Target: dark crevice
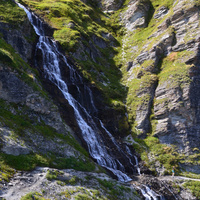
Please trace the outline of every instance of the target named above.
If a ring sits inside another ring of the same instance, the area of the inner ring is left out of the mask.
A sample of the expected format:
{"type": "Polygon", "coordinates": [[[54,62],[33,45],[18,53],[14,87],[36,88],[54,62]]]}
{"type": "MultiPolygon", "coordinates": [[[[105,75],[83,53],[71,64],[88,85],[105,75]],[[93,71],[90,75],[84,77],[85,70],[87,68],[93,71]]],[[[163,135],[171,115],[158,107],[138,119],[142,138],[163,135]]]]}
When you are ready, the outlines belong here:
{"type": "Polygon", "coordinates": [[[150,0],[149,2],[150,6],[146,20],[146,22],[147,26],[148,26],[150,22],[153,17],[155,10],[150,0]]]}

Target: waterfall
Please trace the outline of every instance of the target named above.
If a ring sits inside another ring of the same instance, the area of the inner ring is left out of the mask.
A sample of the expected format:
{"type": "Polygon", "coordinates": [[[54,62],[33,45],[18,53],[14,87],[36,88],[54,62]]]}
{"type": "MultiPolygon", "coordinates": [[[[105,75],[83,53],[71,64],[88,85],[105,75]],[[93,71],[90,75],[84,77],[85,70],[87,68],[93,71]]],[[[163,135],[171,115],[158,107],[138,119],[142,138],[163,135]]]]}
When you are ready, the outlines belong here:
{"type": "MultiPolygon", "coordinates": [[[[70,82],[77,86],[77,91],[80,91],[75,82],[82,82],[82,78],[78,75],[73,67],[68,62],[66,58],[58,49],[56,42],[45,35],[42,21],[33,13],[28,10],[21,4],[17,3],[27,14],[30,21],[33,26],[36,33],[39,37],[39,40],[36,46],[36,50],[42,51],[43,63],[43,69],[45,74],[45,78],[51,81],[55,85],[59,88],[65,98],[73,109],[76,120],[79,127],[81,131],[82,136],[88,147],[88,150],[92,158],[96,160],[99,165],[106,168],[111,171],[117,176],[119,181],[126,182],[133,180],[125,174],[125,168],[121,162],[113,156],[112,152],[106,148],[106,146],[101,136],[101,131],[93,119],[90,112],[84,107],[82,103],[78,101],[70,94],[66,80],[63,80],[61,75],[60,64],[61,58],[70,71],[70,82]]],[[[87,87],[85,91],[90,99],[90,105],[96,113],[97,110],[94,103],[91,90],[87,87]]],[[[118,151],[122,152],[118,145],[108,130],[101,123],[101,127],[109,136],[118,151]]],[[[126,157],[127,160],[130,159],[126,157]]]]}
{"type": "MultiPolygon", "coordinates": [[[[139,166],[138,160],[136,156],[131,154],[131,152],[128,146],[126,144],[126,150],[128,154],[132,157],[133,156],[135,160],[137,170],[138,174],[138,175],[142,175],[141,174],[139,166]]],[[[129,161],[133,164],[131,160],[129,161]]]]}
{"type": "Polygon", "coordinates": [[[148,187],[149,186],[143,185],[140,187],[133,184],[132,184],[134,188],[139,189],[143,196],[144,196],[145,200],[153,200],[151,199],[156,200],[165,200],[165,198],[163,196],[158,194],[148,187]]]}
{"type": "Polygon", "coordinates": [[[134,155],[135,160],[136,164],[136,167],[139,175],[141,175],[139,166],[137,157],[134,155]]]}

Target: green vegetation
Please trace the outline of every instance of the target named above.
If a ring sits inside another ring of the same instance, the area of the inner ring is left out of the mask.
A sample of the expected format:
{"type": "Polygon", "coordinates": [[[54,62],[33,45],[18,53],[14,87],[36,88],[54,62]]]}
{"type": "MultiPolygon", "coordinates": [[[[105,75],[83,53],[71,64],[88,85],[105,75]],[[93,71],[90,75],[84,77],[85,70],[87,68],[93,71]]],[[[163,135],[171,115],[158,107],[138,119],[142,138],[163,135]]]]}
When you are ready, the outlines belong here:
{"type": "Polygon", "coordinates": [[[26,14],[11,0],[5,0],[7,1],[2,0],[0,3],[0,22],[7,23],[8,23],[15,26],[15,27],[23,23],[26,18],[26,14]]]}
{"type": "Polygon", "coordinates": [[[136,139],[134,139],[137,143],[133,145],[136,151],[141,154],[141,158],[150,169],[156,174],[157,174],[156,169],[156,163],[160,163],[161,167],[163,166],[165,169],[164,175],[171,174],[172,165],[173,166],[175,166],[176,170],[176,174],[180,174],[179,163],[182,160],[184,160],[184,156],[180,154],[177,153],[175,147],[171,146],[169,146],[160,143],[158,138],[152,136],[148,136],[147,138],[143,140],[135,138],[136,139]]]}
{"type": "Polygon", "coordinates": [[[189,172],[180,172],[180,176],[182,176],[195,179],[200,179],[200,174],[197,174],[189,172]]]}
{"type": "Polygon", "coordinates": [[[52,180],[56,180],[59,175],[61,175],[65,174],[60,171],[56,170],[48,170],[47,175],[46,173],[46,178],[51,181],[52,180]]]}
{"type": "MultiPolygon", "coordinates": [[[[137,126],[137,122],[135,120],[137,111],[138,111],[142,109],[147,110],[149,106],[149,102],[152,97],[151,96],[150,92],[150,88],[155,86],[154,85],[157,83],[157,76],[153,74],[147,73],[145,75],[140,78],[142,79],[133,79],[129,84],[129,89],[127,99],[127,103],[126,101],[128,111],[129,113],[129,123],[130,123],[132,127],[132,131],[138,134],[136,130],[135,131],[135,126],[137,126]]],[[[137,71],[137,69],[134,70],[137,71]]]]}
{"type": "Polygon", "coordinates": [[[50,199],[46,199],[42,196],[43,195],[37,192],[31,192],[21,198],[20,200],[48,200],[50,199]]]}
{"type": "Polygon", "coordinates": [[[177,172],[179,167],[178,164],[181,158],[179,154],[177,153],[173,147],[170,147],[166,145],[162,144],[160,144],[159,139],[154,137],[148,137],[148,138],[144,140],[152,155],[153,154],[155,156],[155,160],[149,161],[152,162],[150,165],[154,165],[156,160],[158,160],[160,164],[161,164],[165,167],[166,171],[165,173],[167,174],[171,174],[171,169],[173,165],[174,167],[175,165],[177,172]]]}
{"type": "MultiPolygon", "coordinates": [[[[121,195],[121,199],[124,199],[123,194],[124,196],[124,192],[128,192],[130,188],[125,187],[117,185],[116,182],[99,179],[97,179],[100,184],[101,184],[103,189],[107,191],[105,192],[110,195],[107,197],[110,199],[117,199],[119,195],[120,197],[121,195]]],[[[134,194],[137,195],[137,193],[134,194]]]]}
{"type": "Polygon", "coordinates": [[[185,188],[191,190],[192,194],[198,199],[200,199],[200,182],[198,181],[189,181],[183,184],[184,189],[185,188]]]}
{"type": "Polygon", "coordinates": [[[11,177],[12,177],[15,172],[12,168],[5,163],[5,161],[0,159],[0,182],[3,181],[3,180],[8,182],[11,177]]]}
{"type": "Polygon", "coordinates": [[[149,168],[156,174],[157,174],[156,170],[156,166],[160,163],[160,167],[164,167],[165,168],[164,175],[171,175],[172,166],[175,166],[175,171],[176,175],[178,175],[196,179],[200,179],[200,175],[183,171],[184,169],[180,167],[180,163],[184,164],[199,165],[200,155],[198,152],[195,153],[191,155],[187,155],[179,153],[178,153],[175,145],[171,145],[169,146],[165,144],[160,144],[159,139],[151,135],[148,135],[146,139],[143,140],[138,138],[134,134],[134,139],[136,143],[133,144],[134,149],[141,155],[141,159],[144,161],[148,168],[149,168]]]}
{"type": "Polygon", "coordinates": [[[0,161],[6,163],[8,166],[13,168],[17,170],[32,170],[37,166],[48,166],[49,159],[44,156],[37,154],[22,155],[16,156],[6,154],[2,153],[0,153],[0,161]]]}
{"type": "Polygon", "coordinates": [[[54,165],[53,163],[54,167],[56,167],[61,169],[64,168],[69,168],[81,171],[94,171],[95,169],[95,164],[88,159],[87,159],[84,161],[80,159],[72,157],[68,158],[54,158],[54,162],[57,164],[54,165]]]}
{"type": "MultiPolygon", "coordinates": [[[[104,35],[109,34],[116,35],[121,27],[118,21],[118,17],[113,15],[109,15],[101,12],[99,8],[92,3],[85,4],[79,0],[43,0],[39,1],[35,0],[20,0],[21,3],[26,4],[39,15],[55,29],[53,36],[57,41],[59,41],[63,48],[77,63],[77,67],[82,73],[84,77],[97,87],[101,91],[105,98],[105,102],[109,104],[115,108],[115,105],[112,104],[113,100],[118,101],[118,109],[120,104],[123,111],[124,107],[122,102],[126,96],[126,88],[120,84],[121,74],[114,61],[113,57],[117,52],[115,48],[109,46],[110,41],[104,35]],[[96,41],[96,38],[106,44],[108,45],[103,48],[101,48],[96,41]],[[93,51],[95,47],[95,51],[93,51]]],[[[119,46],[118,40],[113,39],[114,44],[119,46]]]]}
{"type": "Polygon", "coordinates": [[[182,62],[181,61],[188,57],[189,58],[195,52],[187,51],[183,51],[181,52],[173,52],[163,59],[162,68],[161,66],[161,71],[158,76],[159,76],[159,84],[161,84],[164,82],[168,82],[168,87],[173,87],[182,86],[182,84],[188,84],[192,81],[191,80],[189,77],[189,72],[188,74],[189,68],[192,66],[186,64],[182,62]]]}
{"type": "Polygon", "coordinates": [[[174,2],[173,0],[151,0],[151,2],[155,10],[156,10],[162,6],[164,6],[168,8],[169,10],[171,8],[174,2]]]}
{"type": "MultiPolygon", "coordinates": [[[[40,166],[53,167],[60,169],[66,168],[67,169],[73,169],[83,171],[94,171],[95,169],[95,164],[90,161],[85,162],[79,159],[73,157],[67,158],[58,158],[54,155],[44,156],[46,155],[35,154],[21,155],[17,156],[0,153],[0,162],[4,163],[3,164],[1,168],[4,174],[7,175],[9,179],[9,174],[13,175],[13,171],[12,168],[19,170],[33,170],[36,166],[40,166]],[[8,166],[7,170],[4,166],[8,166]]],[[[5,175],[4,179],[7,179],[5,175]]]]}
{"type": "Polygon", "coordinates": [[[76,189],[74,190],[67,190],[63,192],[60,193],[60,196],[63,196],[68,199],[69,197],[70,199],[73,195],[73,198],[76,200],[91,200],[89,199],[94,200],[108,200],[108,198],[102,194],[101,193],[99,190],[94,189],[90,189],[83,187],[76,187],[76,189]]]}

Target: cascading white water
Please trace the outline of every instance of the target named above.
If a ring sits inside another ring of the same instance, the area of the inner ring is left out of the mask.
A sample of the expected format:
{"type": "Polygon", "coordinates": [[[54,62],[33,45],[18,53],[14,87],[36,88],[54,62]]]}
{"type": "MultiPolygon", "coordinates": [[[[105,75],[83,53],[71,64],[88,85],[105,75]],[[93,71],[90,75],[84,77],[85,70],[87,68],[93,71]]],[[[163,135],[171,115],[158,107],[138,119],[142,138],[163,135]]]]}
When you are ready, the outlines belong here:
{"type": "Polygon", "coordinates": [[[137,157],[134,155],[135,160],[136,164],[136,167],[139,175],[141,175],[141,174],[138,161],[137,157]]]}
{"type": "Polygon", "coordinates": [[[158,200],[158,197],[161,195],[159,195],[152,190],[147,186],[144,185],[145,188],[148,195],[154,199],[152,200],[158,200]]]}
{"type": "MultiPolygon", "coordinates": [[[[47,78],[58,87],[71,107],[73,108],[77,123],[82,133],[83,138],[87,144],[90,155],[96,160],[98,164],[108,169],[114,173],[118,178],[118,180],[125,182],[131,181],[132,179],[126,175],[124,167],[119,160],[116,159],[111,156],[106,148],[104,143],[99,133],[100,131],[92,118],[85,108],[69,93],[67,84],[62,78],[59,63],[60,60],[59,57],[62,57],[62,59],[68,67],[70,71],[70,78],[71,82],[75,82],[77,78],[82,81],[81,77],[76,77],[79,76],[75,72],[74,68],[69,65],[65,56],[61,53],[59,51],[57,47],[56,42],[48,37],[46,37],[44,31],[42,23],[39,18],[29,11],[21,4],[17,3],[21,8],[25,10],[30,21],[34,28],[36,33],[39,37],[39,40],[37,44],[36,48],[42,52],[43,60],[43,69],[45,73],[47,78]],[[84,113],[84,117],[83,117],[81,113],[84,113]]],[[[89,91],[89,93],[93,108],[95,108],[92,97],[92,95],[89,91]]],[[[118,149],[119,148],[115,141],[111,136],[111,139],[118,149]]],[[[111,135],[108,130],[103,127],[109,135],[111,135]]]]}
{"type": "Polygon", "coordinates": [[[140,186],[140,187],[133,184],[134,188],[137,188],[139,191],[140,189],[140,191],[145,198],[145,200],[165,200],[165,198],[161,195],[158,194],[149,188],[148,186],[144,185],[140,186]]]}
{"type": "MultiPolygon", "coordinates": [[[[139,166],[138,160],[136,156],[131,154],[131,152],[128,146],[126,144],[126,150],[129,155],[134,157],[135,161],[138,174],[138,175],[142,175],[141,174],[139,166]]],[[[132,163],[131,159],[130,162],[132,163]]]]}

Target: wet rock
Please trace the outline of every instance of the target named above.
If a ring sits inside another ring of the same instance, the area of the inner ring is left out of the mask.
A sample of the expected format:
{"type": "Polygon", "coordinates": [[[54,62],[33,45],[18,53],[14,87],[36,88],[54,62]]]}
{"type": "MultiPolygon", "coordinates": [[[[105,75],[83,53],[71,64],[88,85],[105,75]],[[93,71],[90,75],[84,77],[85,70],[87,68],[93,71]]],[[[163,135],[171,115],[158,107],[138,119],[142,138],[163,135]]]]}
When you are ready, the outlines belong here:
{"type": "Polygon", "coordinates": [[[19,78],[18,79],[17,74],[15,74],[9,70],[5,68],[4,69],[0,71],[1,88],[0,93],[0,98],[16,103],[20,103],[24,104],[26,98],[27,94],[33,90],[25,83],[19,78]]]}
{"type": "Polygon", "coordinates": [[[0,22],[0,31],[3,35],[3,37],[7,43],[11,45],[22,57],[25,61],[31,60],[33,54],[34,46],[36,39],[37,38],[32,26],[28,20],[28,19],[26,20],[25,20],[21,26],[17,29],[13,26],[9,24],[0,22]],[[29,38],[29,40],[26,39],[29,38]]]}

